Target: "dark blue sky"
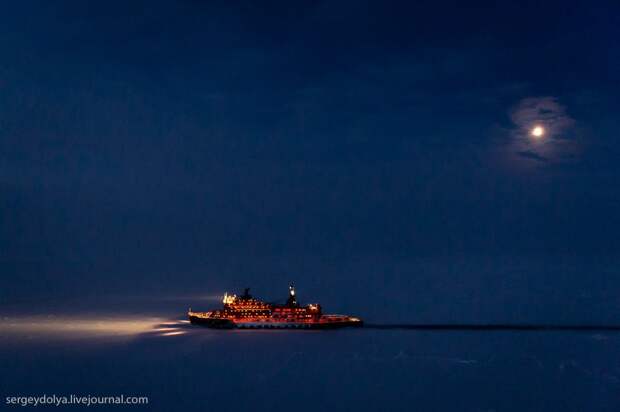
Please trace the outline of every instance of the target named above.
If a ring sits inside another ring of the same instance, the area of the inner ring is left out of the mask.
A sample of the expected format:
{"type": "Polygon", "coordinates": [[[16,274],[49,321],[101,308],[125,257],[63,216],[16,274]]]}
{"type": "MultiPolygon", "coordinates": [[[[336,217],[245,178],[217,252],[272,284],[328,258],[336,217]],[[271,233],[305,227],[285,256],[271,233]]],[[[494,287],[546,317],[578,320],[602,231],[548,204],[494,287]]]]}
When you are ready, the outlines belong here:
{"type": "MultiPolygon", "coordinates": [[[[52,293],[61,295],[89,285],[102,291],[117,285],[165,290],[180,285],[272,284],[309,271],[304,257],[355,261],[373,256],[380,260],[486,255],[616,257],[620,251],[620,161],[619,137],[620,9],[616,2],[490,2],[486,4],[455,2],[236,2],[74,2],[12,2],[0,15],[0,295],[9,300],[52,293]],[[540,143],[527,136],[528,128],[542,121],[550,131],[540,143]],[[279,265],[263,263],[275,257],[279,265]]],[[[363,270],[348,274],[344,265],[340,273],[343,282],[367,282],[363,270]]],[[[407,273],[389,278],[394,289],[408,282],[407,273]]]]}

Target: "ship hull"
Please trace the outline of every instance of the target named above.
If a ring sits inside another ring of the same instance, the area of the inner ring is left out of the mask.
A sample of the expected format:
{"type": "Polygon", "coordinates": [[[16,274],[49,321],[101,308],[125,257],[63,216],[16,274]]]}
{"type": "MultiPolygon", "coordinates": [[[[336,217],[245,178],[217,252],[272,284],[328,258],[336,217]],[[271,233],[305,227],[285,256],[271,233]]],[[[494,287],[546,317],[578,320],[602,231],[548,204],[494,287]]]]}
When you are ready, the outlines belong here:
{"type": "Polygon", "coordinates": [[[218,329],[232,329],[236,327],[234,323],[228,319],[216,319],[193,316],[190,315],[189,318],[190,323],[211,328],[218,329]]]}
{"type": "Polygon", "coordinates": [[[216,329],[278,329],[311,330],[336,329],[348,327],[363,327],[363,322],[359,320],[345,320],[321,322],[293,322],[271,321],[240,321],[236,322],[229,319],[213,319],[189,315],[189,321],[194,324],[216,329]]]}

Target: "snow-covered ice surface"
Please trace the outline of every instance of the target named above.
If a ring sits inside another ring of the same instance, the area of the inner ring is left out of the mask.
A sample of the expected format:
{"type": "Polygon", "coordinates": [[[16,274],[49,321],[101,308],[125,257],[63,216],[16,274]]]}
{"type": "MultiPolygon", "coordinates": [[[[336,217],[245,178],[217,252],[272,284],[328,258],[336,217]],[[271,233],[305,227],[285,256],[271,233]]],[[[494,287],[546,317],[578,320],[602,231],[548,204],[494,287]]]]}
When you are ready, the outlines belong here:
{"type": "MultiPolygon", "coordinates": [[[[128,395],[149,396],[149,409],[167,411],[276,411],[285,410],[308,411],[525,411],[620,411],[620,334],[588,332],[469,332],[353,329],[332,331],[233,330],[228,332],[191,326],[178,315],[101,315],[73,313],[69,315],[33,316],[14,314],[0,319],[0,394],[4,403],[5,397],[50,394],[128,395]]],[[[120,407],[97,407],[97,410],[116,410],[120,407]]]]}

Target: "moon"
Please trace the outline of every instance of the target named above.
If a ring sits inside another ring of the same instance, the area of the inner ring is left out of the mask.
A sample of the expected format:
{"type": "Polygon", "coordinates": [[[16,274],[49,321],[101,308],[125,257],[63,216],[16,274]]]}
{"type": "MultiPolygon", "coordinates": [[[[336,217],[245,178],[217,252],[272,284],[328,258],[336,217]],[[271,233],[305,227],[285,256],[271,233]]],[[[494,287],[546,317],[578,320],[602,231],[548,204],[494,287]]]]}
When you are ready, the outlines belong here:
{"type": "Polygon", "coordinates": [[[536,138],[540,138],[545,134],[545,130],[542,126],[538,125],[539,126],[535,126],[531,131],[531,135],[536,138]]]}

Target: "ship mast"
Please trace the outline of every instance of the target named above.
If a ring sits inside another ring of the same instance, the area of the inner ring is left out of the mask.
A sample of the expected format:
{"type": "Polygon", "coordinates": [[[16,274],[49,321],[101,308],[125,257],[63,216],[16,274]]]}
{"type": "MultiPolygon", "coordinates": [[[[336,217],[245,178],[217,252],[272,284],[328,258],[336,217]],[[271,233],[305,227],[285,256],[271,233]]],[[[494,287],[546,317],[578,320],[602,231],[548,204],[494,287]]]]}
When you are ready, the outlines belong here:
{"type": "Polygon", "coordinates": [[[297,307],[298,305],[296,297],[294,285],[292,284],[290,284],[289,289],[289,295],[286,305],[292,307],[297,307]]]}

